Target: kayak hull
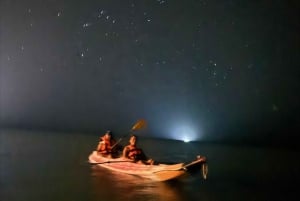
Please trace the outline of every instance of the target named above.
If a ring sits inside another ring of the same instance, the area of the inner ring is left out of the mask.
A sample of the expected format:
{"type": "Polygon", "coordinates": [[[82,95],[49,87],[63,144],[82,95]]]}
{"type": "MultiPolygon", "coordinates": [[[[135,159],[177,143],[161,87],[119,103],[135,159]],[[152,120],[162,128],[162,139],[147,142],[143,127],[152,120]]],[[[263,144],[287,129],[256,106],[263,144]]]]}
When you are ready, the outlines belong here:
{"type": "Polygon", "coordinates": [[[113,171],[121,172],[127,174],[134,175],[150,179],[156,181],[164,181],[176,179],[180,178],[189,173],[189,170],[193,170],[199,166],[199,171],[202,167],[202,164],[206,163],[205,157],[198,157],[197,160],[191,162],[187,164],[182,163],[172,164],[158,164],[148,165],[141,163],[136,163],[128,159],[122,158],[110,158],[104,157],[96,151],[93,151],[89,156],[89,163],[103,167],[109,169],[113,171]]]}

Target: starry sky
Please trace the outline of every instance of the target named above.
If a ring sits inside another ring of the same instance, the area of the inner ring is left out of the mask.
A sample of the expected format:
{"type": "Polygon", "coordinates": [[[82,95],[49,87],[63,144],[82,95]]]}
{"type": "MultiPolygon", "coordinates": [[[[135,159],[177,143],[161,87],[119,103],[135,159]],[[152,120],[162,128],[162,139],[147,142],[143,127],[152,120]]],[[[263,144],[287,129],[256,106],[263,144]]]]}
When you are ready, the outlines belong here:
{"type": "Polygon", "coordinates": [[[192,140],[242,140],[269,141],[292,140],[296,138],[300,130],[299,63],[299,1],[267,0],[248,1],[228,0],[90,0],[86,1],[68,0],[0,0],[0,7],[0,71],[0,119],[1,127],[14,127],[38,129],[101,132],[108,129],[118,132],[128,131],[137,119],[144,118],[148,123],[148,132],[154,136],[177,139],[188,138],[192,140]]]}

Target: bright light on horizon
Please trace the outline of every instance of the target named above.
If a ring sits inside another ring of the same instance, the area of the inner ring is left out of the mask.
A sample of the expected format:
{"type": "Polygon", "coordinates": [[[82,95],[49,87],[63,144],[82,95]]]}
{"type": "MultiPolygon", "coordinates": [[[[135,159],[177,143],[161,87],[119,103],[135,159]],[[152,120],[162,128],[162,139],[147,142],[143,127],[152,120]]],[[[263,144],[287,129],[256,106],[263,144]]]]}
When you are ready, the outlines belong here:
{"type": "Polygon", "coordinates": [[[182,140],[186,143],[190,142],[191,141],[187,138],[185,138],[182,140]]]}
{"type": "Polygon", "coordinates": [[[191,141],[199,140],[200,139],[200,135],[198,130],[196,128],[189,124],[185,124],[181,125],[179,124],[172,127],[170,129],[170,138],[183,141],[183,142],[187,143],[191,141]]]}

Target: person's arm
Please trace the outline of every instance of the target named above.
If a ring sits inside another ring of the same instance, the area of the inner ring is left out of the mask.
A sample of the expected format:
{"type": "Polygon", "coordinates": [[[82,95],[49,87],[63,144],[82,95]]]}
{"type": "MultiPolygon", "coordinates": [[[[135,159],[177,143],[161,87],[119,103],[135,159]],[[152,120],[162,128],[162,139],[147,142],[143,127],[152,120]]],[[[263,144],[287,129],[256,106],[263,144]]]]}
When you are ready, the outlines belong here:
{"type": "Polygon", "coordinates": [[[123,152],[123,157],[125,158],[129,158],[127,157],[128,155],[128,147],[126,147],[128,146],[124,147],[123,152]]]}
{"type": "Polygon", "coordinates": [[[96,151],[98,151],[98,153],[101,149],[101,142],[99,142],[97,146],[96,151]]]}
{"type": "Polygon", "coordinates": [[[103,141],[99,143],[98,146],[97,151],[101,153],[106,153],[107,152],[106,148],[107,148],[105,143],[103,141]]]}
{"type": "Polygon", "coordinates": [[[143,163],[150,165],[154,164],[154,160],[146,156],[142,149],[140,149],[141,151],[141,157],[140,155],[142,162],[143,160],[143,163]]]}
{"type": "Polygon", "coordinates": [[[138,148],[137,151],[138,154],[137,157],[138,160],[147,161],[148,159],[148,158],[144,152],[141,148],[138,148]]]}

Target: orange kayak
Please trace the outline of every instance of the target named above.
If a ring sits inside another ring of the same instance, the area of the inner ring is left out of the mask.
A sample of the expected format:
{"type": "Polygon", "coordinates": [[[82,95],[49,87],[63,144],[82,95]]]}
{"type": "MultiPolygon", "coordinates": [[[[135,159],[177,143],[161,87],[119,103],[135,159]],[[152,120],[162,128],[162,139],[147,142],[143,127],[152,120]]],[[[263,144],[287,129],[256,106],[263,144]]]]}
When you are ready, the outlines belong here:
{"type": "Polygon", "coordinates": [[[92,164],[98,165],[105,168],[115,171],[150,179],[156,181],[164,181],[183,178],[185,176],[189,175],[189,173],[197,171],[201,171],[203,178],[205,179],[207,178],[208,168],[207,162],[205,157],[198,156],[195,160],[187,164],[183,163],[171,164],[157,164],[149,165],[141,163],[136,163],[128,159],[122,158],[110,158],[104,157],[96,151],[93,151],[89,156],[89,163],[92,164]]]}

